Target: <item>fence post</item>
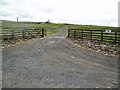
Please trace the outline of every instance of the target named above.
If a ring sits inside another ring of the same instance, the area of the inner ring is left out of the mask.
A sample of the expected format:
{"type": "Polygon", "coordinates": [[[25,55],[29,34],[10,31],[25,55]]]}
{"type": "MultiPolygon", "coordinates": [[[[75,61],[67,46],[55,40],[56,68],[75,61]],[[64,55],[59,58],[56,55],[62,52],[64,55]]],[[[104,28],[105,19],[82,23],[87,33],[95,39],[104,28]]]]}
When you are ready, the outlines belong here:
{"type": "Polygon", "coordinates": [[[76,30],[74,30],[74,38],[76,38],[76,30]]]}
{"type": "Polygon", "coordinates": [[[23,29],[22,31],[22,37],[24,40],[25,37],[25,33],[23,29]]]}
{"type": "Polygon", "coordinates": [[[14,31],[12,29],[12,35],[11,39],[14,39],[14,31]]]}
{"type": "Polygon", "coordinates": [[[115,31],[115,44],[116,46],[117,36],[117,31],[115,31]]]}
{"type": "Polygon", "coordinates": [[[83,38],[83,29],[82,31],[82,40],[83,38]]]}
{"type": "Polygon", "coordinates": [[[91,37],[90,35],[90,38],[92,41],[92,29],[90,32],[91,37]]]}
{"type": "Polygon", "coordinates": [[[44,37],[44,29],[42,27],[42,37],[44,37]]]}
{"type": "Polygon", "coordinates": [[[70,29],[68,29],[68,37],[70,37],[70,29]]]}
{"type": "Polygon", "coordinates": [[[101,41],[103,41],[103,31],[101,31],[101,41]]]}
{"type": "Polygon", "coordinates": [[[26,29],[24,29],[24,39],[28,38],[26,36],[26,29]]]}

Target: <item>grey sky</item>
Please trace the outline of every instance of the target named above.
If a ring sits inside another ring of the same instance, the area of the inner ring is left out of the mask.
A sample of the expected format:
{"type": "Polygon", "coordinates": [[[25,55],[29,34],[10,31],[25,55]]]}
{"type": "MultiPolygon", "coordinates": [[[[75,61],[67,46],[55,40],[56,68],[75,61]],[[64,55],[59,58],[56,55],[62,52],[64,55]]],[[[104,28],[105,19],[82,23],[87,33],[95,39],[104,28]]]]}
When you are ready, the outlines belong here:
{"type": "Polygon", "coordinates": [[[47,21],[48,19],[52,22],[61,23],[69,23],[82,24],[86,24],[103,25],[118,26],[118,4],[119,0],[0,0],[0,19],[12,20],[16,20],[16,17],[19,17],[19,20],[24,21],[47,21]]]}

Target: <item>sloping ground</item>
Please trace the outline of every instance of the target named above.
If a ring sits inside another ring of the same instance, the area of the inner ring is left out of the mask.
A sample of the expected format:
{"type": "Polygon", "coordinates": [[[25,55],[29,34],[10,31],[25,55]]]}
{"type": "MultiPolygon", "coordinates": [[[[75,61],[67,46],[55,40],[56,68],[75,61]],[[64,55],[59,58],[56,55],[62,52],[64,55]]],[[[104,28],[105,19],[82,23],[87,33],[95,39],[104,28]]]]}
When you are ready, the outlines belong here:
{"type": "Polygon", "coordinates": [[[104,88],[117,88],[118,86],[118,58],[116,57],[111,57],[100,54],[93,51],[78,47],[72,42],[71,42],[65,38],[66,32],[66,26],[64,26],[61,31],[61,33],[45,38],[33,40],[26,41],[22,43],[12,46],[3,48],[3,53],[2,51],[3,56],[2,67],[3,83],[2,81],[3,88],[99,88],[97,87],[104,88]]]}

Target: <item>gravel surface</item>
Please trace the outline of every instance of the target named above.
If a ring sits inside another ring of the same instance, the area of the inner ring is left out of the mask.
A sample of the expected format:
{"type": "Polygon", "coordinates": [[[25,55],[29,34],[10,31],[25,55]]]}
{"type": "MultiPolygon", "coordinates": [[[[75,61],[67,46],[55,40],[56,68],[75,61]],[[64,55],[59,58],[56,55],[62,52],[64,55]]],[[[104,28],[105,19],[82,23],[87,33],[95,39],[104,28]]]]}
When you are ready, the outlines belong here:
{"type": "Polygon", "coordinates": [[[66,33],[66,27],[68,26],[64,26],[61,30],[61,32],[55,35],[49,37],[37,39],[30,40],[20,43],[8,47],[4,47],[2,51],[2,60],[3,58],[2,65],[2,84],[3,88],[117,88],[118,86],[118,58],[116,57],[103,55],[94,51],[79,47],[69,40],[65,38],[66,33]]]}
{"type": "Polygon", "coordinates": [[[82,47],[93,50],[102,54],[110,56],[114,56],[119,57],[120,53],[120,45],[116,45],[106,42],[99,41],[95,40],[81,39],[67,38],[69,39],[76,44],[81,46],[82,47]]]}

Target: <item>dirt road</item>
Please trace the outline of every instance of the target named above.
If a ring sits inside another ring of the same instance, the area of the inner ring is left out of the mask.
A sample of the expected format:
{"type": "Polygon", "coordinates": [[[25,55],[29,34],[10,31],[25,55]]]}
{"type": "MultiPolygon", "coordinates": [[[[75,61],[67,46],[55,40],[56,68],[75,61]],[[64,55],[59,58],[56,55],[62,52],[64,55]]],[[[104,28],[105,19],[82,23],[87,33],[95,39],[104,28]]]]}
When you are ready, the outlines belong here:
{"type": "Polygon", "coordinates": [[[65,38],[66,32],[66,26],[65,26],[61,29],[61,33],[45,38],[33,40],[25,41],[25,42],[8,47],[5,47],[2,52],[3,57],[2,66],[2,77],[2,82],[3,88],[109,88],[118,87],[118,63],[117,65],[118,59],[115,57],[110,57],[103,55],[100,54],[93,51],[78,47],[78,46],[74,45],[74,43],[65,38]]]}

